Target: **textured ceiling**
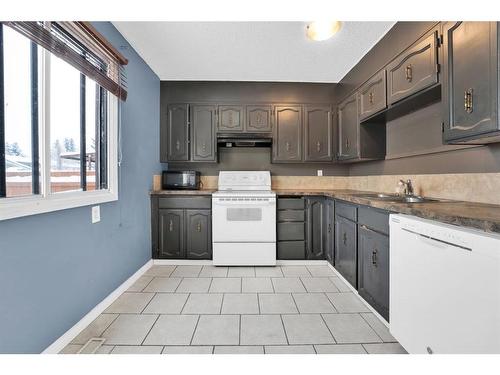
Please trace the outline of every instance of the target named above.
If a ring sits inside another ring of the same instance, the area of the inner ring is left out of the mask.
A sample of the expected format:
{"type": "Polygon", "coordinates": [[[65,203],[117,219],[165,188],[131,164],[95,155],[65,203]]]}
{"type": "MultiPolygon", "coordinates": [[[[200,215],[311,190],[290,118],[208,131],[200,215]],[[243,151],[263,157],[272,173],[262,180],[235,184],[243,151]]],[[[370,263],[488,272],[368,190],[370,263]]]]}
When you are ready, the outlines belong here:
{"type": "Polygon", "coordinates": [[[340,31],[332,38],[326,41],[319,42],[308,40],[305,35],[306,22],[114,22],[114,24],[131,45],[162,80],[209,80],[232,81],[286,81],[309,82],[338,82],[394,24],[394,22],[344,22],[340,31]]]}

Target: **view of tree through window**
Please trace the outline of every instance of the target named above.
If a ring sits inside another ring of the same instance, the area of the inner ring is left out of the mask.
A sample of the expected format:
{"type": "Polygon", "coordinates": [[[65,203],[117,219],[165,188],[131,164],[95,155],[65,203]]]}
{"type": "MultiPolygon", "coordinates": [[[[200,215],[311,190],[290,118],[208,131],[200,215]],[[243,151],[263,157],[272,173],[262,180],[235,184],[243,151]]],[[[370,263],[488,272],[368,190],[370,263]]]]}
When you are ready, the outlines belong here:
{"type": "Polygon", "coordinates": [[[4,102],[6,171],[6,195],[11,197],[33,194],[32,176],[33,172],[32,159],[32,134],[31,111],[31,42],[20,34],[8,28],[3,28],[4,66],[4,102]]]}

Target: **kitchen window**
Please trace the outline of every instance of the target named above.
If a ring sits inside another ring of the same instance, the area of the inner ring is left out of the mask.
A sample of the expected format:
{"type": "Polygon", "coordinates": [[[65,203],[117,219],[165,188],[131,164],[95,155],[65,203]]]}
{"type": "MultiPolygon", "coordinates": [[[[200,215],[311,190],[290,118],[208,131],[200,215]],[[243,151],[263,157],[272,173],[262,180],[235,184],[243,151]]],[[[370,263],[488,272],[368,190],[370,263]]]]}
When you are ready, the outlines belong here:
{"type": "MultiPolygon", "coordinates": [[[[83,63],[90,61],[100,69],[106,66],[104,61],[57,24],[51,25],[48,37],[63,37],[71,42],[70,47],[75,63],[62,54],[49,50],[51,44],[38,43],[21,30],[0,23],[0,220],[117,200],[118,195],[118,114],[120,97],[124,97],[103,87],[102,82],[109,88],[114,87],[103,69],[95,74],[83,63]]],[[[45,28],[46,24],[26,21],[22,27],[45,28]]]]}

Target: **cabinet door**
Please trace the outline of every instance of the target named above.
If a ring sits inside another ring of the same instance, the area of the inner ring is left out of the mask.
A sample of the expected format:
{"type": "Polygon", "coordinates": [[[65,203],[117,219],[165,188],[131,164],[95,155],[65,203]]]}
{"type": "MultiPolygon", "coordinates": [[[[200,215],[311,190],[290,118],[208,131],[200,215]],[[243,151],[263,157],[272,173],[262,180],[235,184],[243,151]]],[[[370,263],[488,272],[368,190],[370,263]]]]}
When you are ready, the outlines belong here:
{"type": "Polygon", "coordinates": [[[242,106],[218,106],[218,130],[221,132],[242,132],[244,124],[244,112],[242,106]]]}
{"type": "Polygon", "coordinates": [[[158,222],[159,228],[159,258],[184,258],[184,211],[180,209],[159,209],[159,218],[158,222]]]}
{"type": "Polygon", "coordinates": [[[498,81],[497,60],[497,22],[448,22],[443,24],[443,78],[442,95],[444,130],[443,139],[447,141],[480,135],[498,129],[497,111],[496,106],[498,81]]]}
{"type": "Polygon", "coordinates": [[[375,75],[365,84],[359,89],[359,115],[360,121],[386,108],[387,107],[386,86],[386,70],[382,70],[375,75]]]}
{"type": "Polygon", "coordinates": [[[350,284],[356,288],[357,284],[357,233],[356,223],[336,215],[335,222],[336,229],[335,236],[335,267],[350,284]]]}
{"type": "Polygon", "coordinates": [[[191,135],[192,161],[201,161],[216,162],[216,133],[215,129],[216,119],[216,107],[209,105],[193,105],[191,113],[192,118],[191,123],[192,126],[191,135]]]}
{"type": "Polygon", "coordinates": [[[325,259],[325,228],[326,224],[324,220],[325,214],[325,203],[324,198],[318,197],[313,198],[307,198],[307,208],[306,239],[307,259],[313,260],[318,259],[325,259]]]}
{"type": "Polygon", "coordinates": [[[339,135],[338,156],[339,160],[343,160],[357,158],[358,154],[358,131],[359,125],[358,114],[357,95],[356,93],[352,95],[339,105],[338,110],[338,131],[339,135]]]}
{"type": "Polygon", "coordinates": [[[407,97],[419,91],[438,83],[438,69],[437,38],[438,30],[433,30],[430,34],[421,39],[390,63],[388,64],[387,69],[388,100],[390,104],[394,103],[407,97]]]}
{"type": "Polygon", "coordinates": [[[389,319],[389,237],[383,234],[378,233],[360,224],[358,231],[358,252],[359,256],[358,261],[358,288],[359,294],[387,320],[389,319]]]}
{"type": "Polygon", "coordinates": [[[189,104],[172,104],[167,107],[167,111],[166,118],[162,124],[160,137],[161,141],[160,146],[161,162],[174,161],[189,161],[189,104]]]}
{"type": "Polygon", "coordinates": [[[332,135],[331,112],[331,108],[328,106],[306,106],[304,110],[305,114],[304,129],[304,160],[309,161],[332,161],[332,135]]]}
{"type": "Polygon", "coordinates": [[[334,263],[334,249],[335,245],[334,240],[334,211],[335,213],[334,206],[334,199],[326,199],[325,204],[325,238],[325,254],[327,261],[333,265],[334,263]]]}
{"type": "Polygon", "coordinates": [[[274,109],[274,121],[273,144],[273,162],[296,162],[302,160],[302,106],[276,106],[274,109]]]}
{"type": "Polygon", "coordinates": [[[211,259],[212,257],[211,222],[211,210],[195,210],[189,209],[185,211],[186,223],[186,255],[188,259],[211,259]]]}
{"type": "Polygon", "coordinates": [[[249,106],[246,106],[246,126],[245,131],[250,133],[267,132],[271,133],[272,129],[271,114],[272,110],[271,106],[262,106],[253,105],[249,106]]]}

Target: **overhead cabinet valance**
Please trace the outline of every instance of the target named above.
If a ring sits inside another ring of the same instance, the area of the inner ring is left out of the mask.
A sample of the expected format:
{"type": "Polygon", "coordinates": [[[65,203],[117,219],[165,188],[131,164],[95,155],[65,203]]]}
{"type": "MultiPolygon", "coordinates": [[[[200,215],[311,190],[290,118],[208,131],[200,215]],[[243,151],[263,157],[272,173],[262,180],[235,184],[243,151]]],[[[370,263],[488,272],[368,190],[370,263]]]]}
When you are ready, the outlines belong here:
{"type": "Polygon", "coordinates": [[[127,96],[126,85],[126,78],[122,67],[129,62],[112,45],[87,22],[3,22],[3,24],[15,30],[68,63],[107,90],[121,99],[125,101],[127,96]]]}

